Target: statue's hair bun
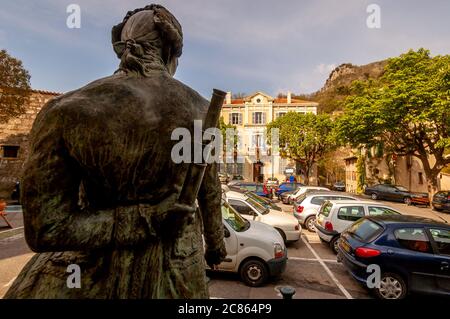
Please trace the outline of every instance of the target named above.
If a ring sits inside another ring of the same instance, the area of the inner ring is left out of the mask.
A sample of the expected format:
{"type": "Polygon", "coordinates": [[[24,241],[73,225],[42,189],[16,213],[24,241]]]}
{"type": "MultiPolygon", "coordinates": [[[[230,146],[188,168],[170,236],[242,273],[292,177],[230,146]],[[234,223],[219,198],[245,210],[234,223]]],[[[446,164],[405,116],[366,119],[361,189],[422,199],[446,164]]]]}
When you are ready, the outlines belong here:
{"type": "Polygon", "coordinates": [[[154,13],[154,22],[164,41],[165,46],[169,46],[171,56],[180,57],[182,53],[183,41],[183,35],[181,26],[177,19],[163,6],[156,4],[152,4],[147,6],[130,11],[128,11],[122,22],[112,28],[112,42],[113,44],[121,40],[121,33],[124,26],[130,17],[138,12],[146,10],[152,10],[154,13]]]}

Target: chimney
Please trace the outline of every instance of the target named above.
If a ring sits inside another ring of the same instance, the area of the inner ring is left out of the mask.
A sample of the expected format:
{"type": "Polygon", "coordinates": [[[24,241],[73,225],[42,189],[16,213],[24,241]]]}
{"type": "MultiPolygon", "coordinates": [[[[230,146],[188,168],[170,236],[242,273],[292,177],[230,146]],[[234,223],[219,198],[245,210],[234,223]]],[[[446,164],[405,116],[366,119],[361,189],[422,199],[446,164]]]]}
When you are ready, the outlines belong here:
{"type": "Polygon", "coordinates": [[[226,104],[231,104],[231,99],[232,95],[231,92],[227,92],[226,97],[226,104]]]}
{"type": "Polygon", "coordinates": [[[291,102],[291,93],[289,90],[287,93],[287,103],[290,104],[291,102]]]}

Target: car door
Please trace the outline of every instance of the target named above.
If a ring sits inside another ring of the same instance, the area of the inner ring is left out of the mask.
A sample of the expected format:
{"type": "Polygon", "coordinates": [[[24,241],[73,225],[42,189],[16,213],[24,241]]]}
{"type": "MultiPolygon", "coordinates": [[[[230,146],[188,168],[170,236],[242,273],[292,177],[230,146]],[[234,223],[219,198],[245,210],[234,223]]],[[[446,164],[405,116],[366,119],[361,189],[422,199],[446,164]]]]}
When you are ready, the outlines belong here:
{"type": "Polygon", "coordinates": [[[393,201],[393,200],[395,201],[396,194],[395,193],[395,188],[389,185],[382,185],[380,186],[381,198],[382,198],[386,200],[393,201]]]}
{"type": "Polygon", "coordinates": [[[231,271],[235,269],[237,261],[238,255],[238,238],[236,233],[232,227],[225,222],[223,224],[225,234],[224,239],[225,246],[227,254],[226,259],[218,265],[219,270],[224,270],[231,271]]]}
{"type": "Polygon", "coordinates": [[[242,216],[248,220],[259,220],[258,215],[251,206],[248,205],[245,201],[238,199],[229,199],[228,201],[231,206],[239,212],[242,216]]]}
{"type": "Polygon", "coordinates": [[[431,293],[436,290],[435,271],[436,258],[433,251],[429,237],[424,227],[412,227],[400,225],[393,231],[396,244],[389,247],[385,256],[384,263],[391,268],[395,267],[398,271],[408,275],[411,290],[431,293]]]}
{"type": "Polygon", "coordinates": [[[445,293],[450,294],[450,230],[436,227],[430,227],[429,230],[432,240],[436,255],[436,265],[435,269],[436,273],[436,285],[441,292],[445,293]]]}

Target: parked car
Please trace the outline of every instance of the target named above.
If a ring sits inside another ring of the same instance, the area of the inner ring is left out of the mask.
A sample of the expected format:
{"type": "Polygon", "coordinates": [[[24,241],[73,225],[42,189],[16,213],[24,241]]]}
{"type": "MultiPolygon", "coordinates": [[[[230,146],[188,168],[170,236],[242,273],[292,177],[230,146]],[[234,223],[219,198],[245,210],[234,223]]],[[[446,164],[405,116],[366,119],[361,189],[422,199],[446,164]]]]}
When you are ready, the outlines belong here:
{"type": "Polygon", "coordinates": [[[241,193],[231,191],[226,194],[230,205],[238,211],[245,219],[260,221],[274,227],[281,235],[285,243],[298,241],[300,239],[301,231],[301,227],[297,219],[293,216],[289,214],[264,207],[251,198],[241,193]]]}
{"type": "Polygon", "coordinates": [[[438,191],[433,197],[432,202],[432,206],[435,210],[440,211],[450,212],[450,191],[438,191]]]}
{"type": "Polygon", "coordinates": [[[450,297],[450,225],[425,218],[405,215],[382,215],[384,216],[366,217],[359,220],[342,233],[338,246],[339,251],[338,259],[356,280],[365,285],[370,274],[367,270],[367,266],[372,264],[379,265],[381,272],[381,280],[379,288],[374,288],[374,292],[377,297],[383,299],[401,299],[411,292],[446,295],[450,297]]]}
{"type": "Polygon", "coordinates": [[[233,186],[232,185],[237,183],[244,182],[245,180],[243,176],[241,175],[231,175],[231,177],[228,183],[229,186],[233,186]]]}
{"type": "Polygon", "coordinates": [[[330,191],[329,189],[325,187],[313,186],[300,186],[300,187],[290,194],[289,193],[286,197],[285,193],[282,194],[282,199],[283,203],[290,204],[291,204],[296,201],[299,196],[303,194],[308,192],[323,191],[330,191]],[[284,202],[283,200],[284,197],[284,202]]]}
{"type": "Polygon", "coordinates": [[[338,251],[337,244],[341,233],[348,227],[356,221],[365,216],[376,216],[385,214],[392,215],[400,215],[401,213],[391,207],[371,201],[347,201],[325,201],[318,212],[315,223],[315,230],[322,242],[328,243],[336,255],[338,251]]]}
{"type": "Polygon", "coordinates": [[[364,193],[370,196],[373,200],[382,199],[386,200],[393,201],[403,202],[408,205],[416,204],[425,205],[429,206],[430,201],[427,193],[411,192],[406,188],[402,186],[398,185],[383,184],[380,184],[369,187],[366,187],[364,193]]]}
{"type": "Polygon", "coordinates": [[[291,183],[289,182],[282,182],[275,190],[275,195],[279,198],[277,199],[281,199],[281,194],[288,191],[292,191],[297,189],[298,187],[303,186],[304,186],[304,184],[296,182],[291,183]]]}
{"type": "Polygon", "coordinates": [[[272,195],[271,193],[264,184],[251,182],[240,182],[236,183],[227,185],[230,186],[234,188],[240,188],[238,189],[249,191],[254,193],[259,196],[266,197],[270,198],[272,195]]]}
{"type": "Polygon", "coordinates": [[[268,208],[280,211],[282,211],[282,208],[278,206],[271,200],[265,197],[262,197],[255,194],[255,193],[230,186],[226,191],[227,192],[232,190],[240,193],[244,194],[253,199],[265,207],[268,208]]]}
{"type": "Polygon", "coordinates": [[[22,206],[20,205],[8,205],[6,206],[4,211],[9,214],[10,213],[20,213],[24,212],[22,210],[22,206]]]}
{"type": "Polygon", "coordinates": [[[297,200],[294,204],[293,209],[294,216],[298,219],[300,223],[310,231],[313,232],[316,230],[314,225],[317,213],[322,205],[326,200],[359,200],[358,198],[350,195],[346,195],[339,192],[325,191],[316,191],[314,192],[308,192],[303,194],[299,196],[297,200]]]}
{"type": "Polygon", "coordinates": [[[274,177],[269,177],[266,181],[266,185],[269,187],[273,187],[278,186],[279,182],[278,178],[274,177]]]}
{"type": "Polygon", "coordinates": [[[221,172],[218,173],[218,174],[220,182],[223,184],[227,184],[229,182],[229,178],[228,174],[221,172]]]}
{"type": "Polygon", "coordinates": [[[266,224],[256,221],[251,220],[249,221],[244,218],[231,206],[224,200],[222,200],[222,216],[224,231],[224,240],[227,253],[226,259],[220,263],[215,271],[230,272],[238,273],[243,281],[250,286],[260,286],[266,283],[270,277],[279,275],[285,271],[287,259],[287,251],[280,234],[272,227],[266,224]]]}
{"type": "Polygon", "coordinates": [[[332,189],[332,190],[336,191],[340,191],[345,192],[346,188],[345,183],[342,181],[337,181],[337,182],[333,184],[332,189]]]}
{"type": "Polygon", "coordinates": [[[280,200],[281,200],[283,204],[289,204],[289,200],[291,195],[295,193],[297,190],[297,189],[295,190],[287,191],[282,193],[280,196],[280,200]]]}

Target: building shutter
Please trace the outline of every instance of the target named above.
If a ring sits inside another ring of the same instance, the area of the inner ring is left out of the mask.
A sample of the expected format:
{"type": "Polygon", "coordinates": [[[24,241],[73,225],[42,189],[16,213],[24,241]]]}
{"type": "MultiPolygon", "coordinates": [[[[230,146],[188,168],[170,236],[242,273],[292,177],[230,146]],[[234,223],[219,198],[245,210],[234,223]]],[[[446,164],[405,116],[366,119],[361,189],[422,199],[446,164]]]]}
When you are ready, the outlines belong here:
{"type": "Polygon", "coordinates": [[[229,122],[227,123],[232,124],[232,113],[229,113],[229,122]]]}
{"type": "Polygon", "coordinates": [[[238,116],[238,124],[241,125],[242,125],[242,113],[239,113],[238,116]]]}
{"type": "Polygon", "coordinates": [[[266,122],[266,114],[267,113],[263,112],[261,114],[261,124],[265,124],[266,122]]]}
{"type": "Polygon", "coordinates": [[[252,124],[256,124],[256,112],[252,112],[252,124]]]}

